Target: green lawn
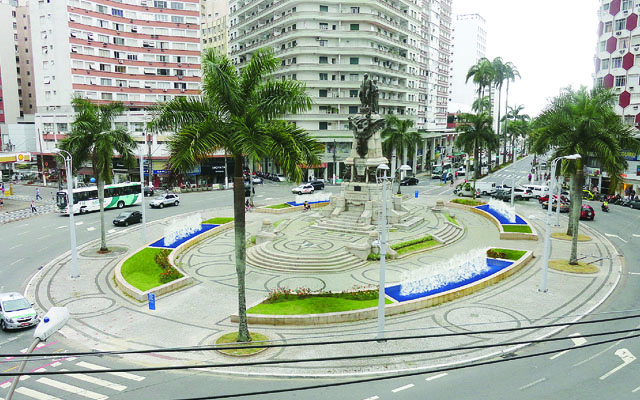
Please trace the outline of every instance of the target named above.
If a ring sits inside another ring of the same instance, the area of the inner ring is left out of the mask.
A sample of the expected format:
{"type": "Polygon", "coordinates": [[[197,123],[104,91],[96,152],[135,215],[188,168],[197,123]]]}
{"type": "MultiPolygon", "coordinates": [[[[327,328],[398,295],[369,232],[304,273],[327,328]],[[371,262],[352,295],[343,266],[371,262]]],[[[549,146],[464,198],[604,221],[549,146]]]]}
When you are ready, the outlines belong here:
{"type": "Polygon", "coordinates": [[[214,224],[221,225],[232,221],[235,219],[232,217],[215,217],[202,222],[202,224],[214,224]]]}
{"type": "Polygon", "coordinates": [[[456,218],[447,213],[445,213],[445,216],[447,220],[451,223],[456,224],[454,225],[459,225],[455,219],[456,218]]]}
{"type": "Polygon", "coordinates": [[[504,232],[508,232],[527,233],[532,233],[532,232],[531,228],[527,225],[502,225],[504,232]]]}
{"type": "Polygon", "coordinates": [[[281,203],[283,204],[279,204],[267,206],[264,208],[277,209],[282,209],[292,207],[291,205],[286,203],[281,203]]]}
{"type": "Polygon", "coordinates": [[[477,206],[486,204],[485,202],[476,200],[468,199],[454,199],[450,201],[453,203],[454,203],[471,206],[477,206]]]}
{"type": "MultiPolygon", "coordinates": [[[[291,295],[292,299],[282,300],[270,304],[262,303],[250,308],[247,312],[252,314],[273,315],[290,315],[315,314],[335,312],[355,310],[373,307],[377,306],[378,302],[377,298],[372,300],[359,300],[345,299],[338,297],[316,296],[306,296],[298,299],[296,295],[291,295]]],[[[393,303],[387,299],[384,303],[388,304],[393,303]]],[[[334,295],[339,297],[339,294],[334,295]]]]}
{"type": "Polygon", "coordinates": [[[437,241],[432,239],[427,241],[422,242],[407,246],[402,247],[396,250],[399,256],[408,253],[432,247],[441,244],[437,241]]]}
{"type": "Polygon", "coordinates": [[[162,271],[153,258],[164,249],[150,248],[145,248],[127,259],[122,266],[121,271],[124,278],[127,282],[141,291],[145,291],[163,284],[159,279],[159,275],[162,271]]]}
{"type": "Polygon", "coordinates": [[[526,252],[527,251],[519,250],[508,249],[496,248],[492,248],[491,250],[505,254],[505,259],[507,259],[515,261],[520,259],[526,252]]]}

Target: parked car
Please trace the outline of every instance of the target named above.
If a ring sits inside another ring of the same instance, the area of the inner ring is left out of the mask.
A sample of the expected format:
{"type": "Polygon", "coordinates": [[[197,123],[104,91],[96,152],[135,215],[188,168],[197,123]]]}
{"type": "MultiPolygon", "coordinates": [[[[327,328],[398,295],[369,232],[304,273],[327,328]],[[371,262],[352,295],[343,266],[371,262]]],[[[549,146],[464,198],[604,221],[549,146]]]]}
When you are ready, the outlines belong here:
{"type": "Polygon", "coordinates": [[[179,206],[179,196],[172,193],[168,193],[157,197],[149,203],[152,208],[163,208],[170,205],[179,206]]]}
{"type": "Polygon", "coordinates": [[[142,222],[142,213],[139,211],[125,211],[116,216],[113,221],[113,224],[117,226],[124,225],[122,226],[127,226],[131,224],[138,223],[142,222]]]}
{"type": "Polygon", "coordinates": [[[514,200],[523,200],[527,201],[531,198],[533,198],[533,194],[531,190],[521,187],[516,187],[515,189],[514,196],[514,200]]]}
{"type": "Polygon", "coordinates": [[[304,184],[292,189],[292,192],[299,195],[304,194],[311,194],[314,192],[314,188],[312,185],[308,184],[304,184]]]}
{"type": "Polygon", "coordinates": [[[400,186],[413,186],[418,184],[419,182],[419,180],[417,178],[413,177],[407,177],[403,179],[402,179],[400,183],[400,186]]]}
{"type": "Polygon", "coordinates": [[[144,189],[144,196],[146,197],[150,197],[154,195],[154,189],[151,187],[145,186],[144,189]]]}
{"type": "Polygon", "coordinates": [[[594,220],[595,216],[595,211],[590,205],[584,204],[583,204],[581,208],[580,215],[579,219],[590,220],[594,220]]]}
{"type": "Polygon", "coordinates": [[[324,189],[325,185],[323,181],[317,180],[307,183],[312,186],[313,186],[314,190],[320,190],[324,189]]]}
{"type": "Polygon", "coordinates": [[[477,181],[476,184],[476,189],[480,191],[481,194],[486,195],[492,195],[496,192],[497,188],[495,183],[493,182],[477,181]]]}
{"type": "MultiPolygon", "coordinates": [[[[454,194],[457,194],[458,196],[473,197],[473,186],[472,184],[467,182],[468,183],[459,184],[454,190],[454,194]]],[[[476,188],[476,197],[480,197],[481,195],[479,189],[476,188]]]]}
{"type": "Polygon", "coordinates": [[[281,174],[276,174],[278,175],[274,175],[274,179],[272,180],[279,182],[286,182],[286,176],[281,174]]]}
{"type": "MultiPolygon", "coordinates": [[[[542,203],[549,200],[549,195],[547,194],[538,198],[539,203],[542,203]]],[[[561,195],[560,197],[561,201],[566,202],[570,201],[569,200],[569,198],[564,195],[561,195]]],[[[555,202],[558,196],[556,195],[552,196],[555,202]]]]}
{"type": "Polygon", "coordinates": [[[548,198],[549,188],[549,187],[545,185],[538,185],[529,184],[522,186],[530,190],[535,198],[538,199],[546,194],[548,198]]]}
{"type": "Polygon", "coordinates": [[[491,197],[496,199],[505,201],[510,199],[511,194],[510,190],[506,189],[498,189],[493,193],[492,192],[491,197]]]}
{"type": "MultiPolygon", "coordinates": [[[[561,213],[570,211],[570,207],[569,204],[561,201],[560,204],[560,211],[561,213]]],[[[557,207],[557,201],[553,201],[552,204],[552,211],[556,211],[557,207]]],[[[542,203],[542,208],[544,209],[548,209],[548,201],[546,201],[542,203]]]]}
{"type": "Polygon", "coordinates": [[[22,294],[15,292],[0,294],[0,328],[4,331],[11,329],[17,329],[30,327],[39,324],[39,318],[37,313],[30,303],[22,294]]]}
{"type": "Polygon", "coordinates": [[[460,166],[455,172],[455,176],[457,177],[466,176],[466,171],[464,166],[460,166]]]}
{"type": "Polygon", "coordinates": [[[254,184],[261,184],[263,183],[263,179],[259,177],[255,176],[254,175],[253,180],[252,178],[254,184]]]}
{"type": "Polygon", "coordinates": [[[634,209],[640,209],[640,200],[634,200],[630,202],[630,207],[634,209]]]}

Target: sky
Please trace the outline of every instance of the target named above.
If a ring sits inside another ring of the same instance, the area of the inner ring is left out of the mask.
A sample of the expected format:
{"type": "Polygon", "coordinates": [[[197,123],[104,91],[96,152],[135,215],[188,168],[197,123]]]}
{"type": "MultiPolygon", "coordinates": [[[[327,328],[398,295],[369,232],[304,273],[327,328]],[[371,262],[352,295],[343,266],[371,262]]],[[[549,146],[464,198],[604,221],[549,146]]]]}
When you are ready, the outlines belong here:
{"type": "Polygon", "coordinates": [[[598,14],[599,0],[594,0],[452,0],[454,14],[479,14],[486,20],[487,40],[487,58],[501,57],[504,62],[512,61],[522,76],[510,85],[509,104],[521,104],[525,106],[524,111],[532,117],[537,116],[554,96],[560,93],[561,89],[571,85],[575,88],[582,86],[593,87],[594,57],[597,40],[598,14]]]}

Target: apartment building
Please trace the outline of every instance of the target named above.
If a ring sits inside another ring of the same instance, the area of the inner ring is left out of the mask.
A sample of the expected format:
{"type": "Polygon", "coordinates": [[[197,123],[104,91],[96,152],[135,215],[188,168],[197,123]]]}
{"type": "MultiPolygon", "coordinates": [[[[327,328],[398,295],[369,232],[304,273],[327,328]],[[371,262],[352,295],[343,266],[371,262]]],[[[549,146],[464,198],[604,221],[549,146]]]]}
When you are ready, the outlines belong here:
{"type": "Polygon", "coordinates": [[[210,48],[214,48],[220,54],[228,54],[228,21],[227,19],[229,8],[227,0],[201,0],[200,4],[201,8],[201,36],[203,49],[210,48]]]}
{"type": "Polygon", "coordinates": [[[454,25],[452,61],[451,66],[449,100],[449,111],[453,113],[461,112],[466,113],[471,112],[473,103],[477,97],[477,89],[471,80],[467,83],[466,78],[468,70],[482,58],[486,57],[487,36],[486,29],[486,23],[483,17],[478,14],[465,14],[456,16],[454,25]]]}
{"type": "MultiPolygon", "coordinates": [[[[640,4],[636,4],[631,0],[600,0],[599,14],[598,39],[595,57],[595,85],[612,89],[619,96],[615,110],[624,120],[628,124],[640,129],[640,30],[638,23],[640,12],[640,4]]],[[[640,155],[629,151],[625,150],[625,157],[628,161],[629,166],[622,178],[621,186],[617,190],[622,193],[627,187],[631,187],[640,194],[640,155]]],[[[585,171],[591,184],[601,184],[603,179],[608,181],[608,175],[597,165],[588,162],[585,171]]]]}
{"type": "MultiPolygon", "coordinates": [[[[445,129],[448,91],[451,9],[451,0],[414,1],[390,0],[375,2],[290,2],[271,0],[230,0],[229,49],[232,60],[241,68],[249,61],[253,52],[262,47],[271,47],[282,62],[276,74],[277,79],[294,79],[304,82],[314,102],[312,111],[287,118],[309,132],[326,146],[321,164],[311,169],[309,175],[329,177],[342,175],[343,161],[349,154],[353,135],[349,128],[348,116],[358,112],[359,105],[358,90],[366,72],[379,86],[379,111],[381,115],[395,114],[401,118],[413,120],[416,129],[445,129]]],[[[408,161],[417,165],[415,153],[408,161]]]]}
{"type": "Polygon", "coordinates": [[[164,144],[167,139],[165,135],[145,136],[145,124],[151,119],[144,107],[180,96],[194,96],[200,94],[200,9],[198,0],[30,0],[32,34],[33,38],[34,66],[37,109],[35,120],[38,139],[42,146],[41,155],[48,158],[56,144],[69,130],[74,115],[70,100],[76,95],[100,103],[122,101],[127,108],[127,112],[116,120],[115,125],[127,129],[151,155],[153,163],[152,167],[159,177],[168,173],[166,166],[167,152],[164,144]],[[147,146],[146,140],[153,141],[147,146]]]}

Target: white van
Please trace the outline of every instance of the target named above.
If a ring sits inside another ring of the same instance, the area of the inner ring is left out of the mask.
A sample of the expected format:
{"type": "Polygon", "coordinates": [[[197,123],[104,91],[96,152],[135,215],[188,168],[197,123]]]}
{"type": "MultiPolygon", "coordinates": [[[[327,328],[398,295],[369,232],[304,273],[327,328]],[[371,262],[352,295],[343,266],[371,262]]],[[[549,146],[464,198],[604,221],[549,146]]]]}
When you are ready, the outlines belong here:
{"type": "Polygon", "coordinates": [[[523,185],[524,188],[529,189],[532,193],[534,198],[538,199],[544,195],[549,193],[549,187],[545,185],[536,185],[526,184],[528,185],[523,185]]]}
{"type": "Polygon", "coordinates": [[[476,181],[476,190],[482,194],[483,195],[490,195],[496,192],[496,184],[493,182],[476,181]]]}

